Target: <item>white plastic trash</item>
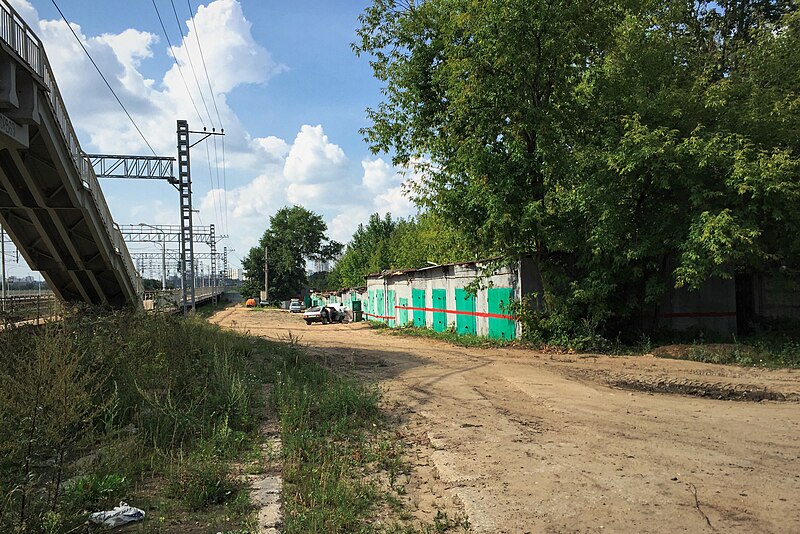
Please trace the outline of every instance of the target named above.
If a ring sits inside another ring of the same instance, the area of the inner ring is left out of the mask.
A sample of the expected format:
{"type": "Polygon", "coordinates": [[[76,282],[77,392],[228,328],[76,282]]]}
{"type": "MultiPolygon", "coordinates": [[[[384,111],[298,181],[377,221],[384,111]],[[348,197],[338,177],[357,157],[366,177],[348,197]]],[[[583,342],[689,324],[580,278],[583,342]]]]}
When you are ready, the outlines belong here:
{"type": "Polygon", "coordinates": [[[143,510],[130,506],[126,503],[120,501],[120,504],[112,510],[92,513],[89,518],[91,522],[102,525],[109,528],[113,528],[137,521],[143,520],[145,516],[145,512],[143,510]]]}

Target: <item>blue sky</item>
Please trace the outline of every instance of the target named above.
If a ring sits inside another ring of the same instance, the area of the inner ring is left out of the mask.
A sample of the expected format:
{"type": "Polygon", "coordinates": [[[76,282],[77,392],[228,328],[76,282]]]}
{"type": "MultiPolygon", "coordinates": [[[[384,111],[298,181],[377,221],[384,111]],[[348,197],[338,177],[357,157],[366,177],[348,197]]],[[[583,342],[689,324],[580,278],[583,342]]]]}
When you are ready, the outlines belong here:
{"type": "MultiPolygon", "coordinates": [[[[416,211],[402,193],[403,174],[391,166],[388,156],[371,154],[358,131],[367,124],[365,108],[378,103],[380,86],[373,77],[366,58],[357,58],[351,50],[359,15],[370,2],[366,0],[300,0],[291,3],[268,0],[190,1],[226,135],[227,188],[216,181],[222,146],[200,145],[192,150],[194,202],[201,209],[200,220],[231,236],[223,245],[237,249],[231,263],[244,256],[268,225],[268,217],[283,205],[298,203],[324,216],[333,238],[346,242],[357,226],[373,212],[407,216],[416,211]]],[[[175,120],[185,117],[194,130],[202,127],[181,81],[150,0],[124,2],[61,0],[59,5],[158,153],[174,156],[175,120]]],[[[49,0],[11,0],[42,40],[85,152],[146,154],[148,150],[80,49],[49,0]]],[[[177,193],[166,184],[146,182],[106,182],[102,184],[116,222],[123,224],[169,224],[178,222],[177,193]]],[[[169,0],[156,0],[185,78],[206,124],[217,121],[189,20],[189,7],[185,0],[174,0],[187,41],[182,41],[169,0]],[[186,55],[191,55],[211,117],[206,116],[186,55]]]]}

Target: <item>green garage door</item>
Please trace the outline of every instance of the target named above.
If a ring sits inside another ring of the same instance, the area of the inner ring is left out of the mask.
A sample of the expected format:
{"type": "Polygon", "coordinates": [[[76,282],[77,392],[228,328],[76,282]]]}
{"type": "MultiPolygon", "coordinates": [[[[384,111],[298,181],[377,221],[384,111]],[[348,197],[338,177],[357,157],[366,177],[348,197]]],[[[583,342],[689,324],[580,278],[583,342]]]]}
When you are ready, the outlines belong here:
{"type": "Polygon", "coordinates": [[[404,308],[408,306],[408,298],[399,298],[399,305],[401,308],[397,310],[398,312],[398,320],[399,326],[405,326],[408,322],[408,310],[404,308]]]}
{"type": "MultiPolygon", "coordinates": [[[[375,313],[377,316],[382,317],[386,315],[385,310],[384,290],[376,290],[375,295],[376,300],[375,313]]],[[[385,319],[380,318],[375,320],[385,321],[385,319]]]]}
{"type": "MultiPolygon", "coordinates": [[[[425,291],[421,289],[412,289],[412,299],[414,308],[425,308],[425,291]]],[[[414,310],[413,315],[414,327],[425,328],[426,324],[425,312],[420,310],[414,310]]]]}
{"type": "Polygon", "coordinates": [[[445,311],[446,309],[446,289],[432,289],[432,308],[436,310],[443,310],[440,312],[433,312],[433,330],[437,332],[442,332],[446,330],[447,326],[447,320],[445,311]]]}
{"type": "MultiPolygon", "coordinates": [[[[508,315],[509,313],[506,308],[512,300],[513,292],[511,288],[488,288],[488,313],[493,314],[508,315]]],[[[488,324],[489,330],[488,334],[490,338],[497,339],[505,339],[510,340],[515,338],[516,326],[516,322],[508,319],[492,318],[488,318],[488,324]]]]}
{"type": "MultiPolygon", "coordinates": [[[[474,295],[463,289],[456,289],[455,293],[456,297],[456,310],[462,312],[474,313],[476,309],[476,300],[474,295]]],[[[476,317],[473,315],[457,314],[456,319],[456,326],[458,334],[465,334],[476,335],[476,317]]]]}
{"type": "MultiPolygon", "coordinates": [[[[392,317],[396,317],[395,298],[395,290],[388,290],[388,307],[386,315],[392,317]]],[[[394,327],[396,322],[395,319],[389,319],[387,324],[391,327],[394,327]]]]}

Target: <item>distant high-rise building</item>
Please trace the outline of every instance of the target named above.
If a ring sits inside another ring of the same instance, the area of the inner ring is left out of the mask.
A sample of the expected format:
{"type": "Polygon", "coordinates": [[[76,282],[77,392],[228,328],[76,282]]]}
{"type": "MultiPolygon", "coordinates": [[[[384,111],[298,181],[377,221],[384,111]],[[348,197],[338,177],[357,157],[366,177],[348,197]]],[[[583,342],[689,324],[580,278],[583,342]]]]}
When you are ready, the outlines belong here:
{"type": "Polygon", "coordinates": [[[327,260],[316,260],[315,263],[315,272],[329,272],[330,270],[330,262],[327,260]]]}

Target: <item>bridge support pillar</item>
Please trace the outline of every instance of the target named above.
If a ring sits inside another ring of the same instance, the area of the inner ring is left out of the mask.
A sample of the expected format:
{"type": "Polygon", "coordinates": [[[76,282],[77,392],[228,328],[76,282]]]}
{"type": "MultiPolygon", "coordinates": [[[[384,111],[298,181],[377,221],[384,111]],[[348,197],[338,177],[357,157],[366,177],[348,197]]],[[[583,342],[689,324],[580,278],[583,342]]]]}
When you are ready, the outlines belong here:
{"type": "Polygon", "coordinates": [[[0,54],[0,109],[4,110],[9,109],[14,109],[19,107],[19,100],[17,95],[16,76],[17,67],[16,62],[12,61],[6,54],[0,54]]]}
{"type": "Polygon", "coordinates": [[[5,114],[17,123],[25,125],[34,124],[39,124],[40,120],[39,105],[39,87],[30,74],[25,72],[16,74],[16,90],[18,101],[18,107],[10,109],[5,114]]]}

